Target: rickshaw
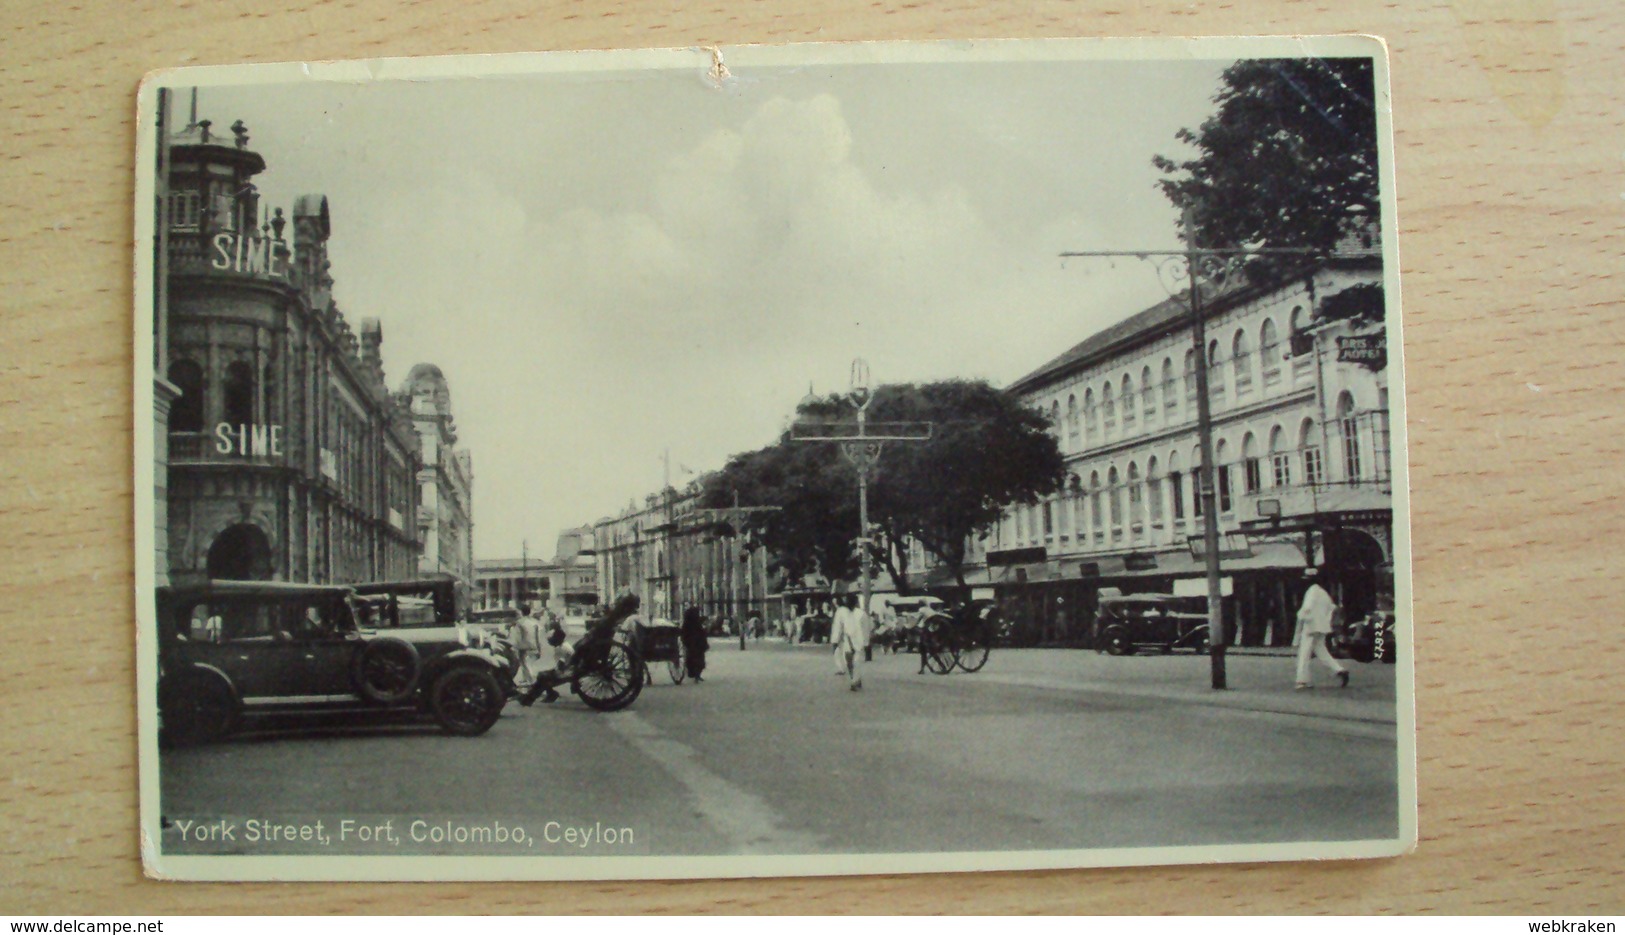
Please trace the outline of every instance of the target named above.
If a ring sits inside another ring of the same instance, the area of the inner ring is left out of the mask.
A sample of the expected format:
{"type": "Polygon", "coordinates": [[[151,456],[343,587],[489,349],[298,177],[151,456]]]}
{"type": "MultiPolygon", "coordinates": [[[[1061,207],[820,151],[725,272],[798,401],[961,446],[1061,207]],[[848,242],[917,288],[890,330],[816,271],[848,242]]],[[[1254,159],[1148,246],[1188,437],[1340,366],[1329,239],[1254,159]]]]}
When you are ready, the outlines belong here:
{"type": "Polygon", "coordinates": [[[648,663],[666,662],[668,675],[674,684],[681,684],[685,679],[687,670],[685,652],[680,636],[681,631],[678,625],[663,619],[656,619],[646,624],[641,622],[634,625],[633,643],[645,665],[645,674],[648,685],[653,683],[652,670],[648,663]]]}
{"type": "Polygon", "coordinates": [[[636,595],[627,595],[614,603],[603,616],[591,622],[586,633],[574,643],[572,654],[553,669],[539,674],[532,686],[520,699],[521,704],[529,706],[546,691],[566,684],[587,706],[600,711],[615,711],[629,706],[641,692],[646,678],[645,666],[635,645],[620,639],[616,632],[638,609],[640,601],[636,595]]]}
{"type": "Polygon", "coordinates": [[[957,668],[967,673],[975,673],[986,665],[997,630],[997,606],[993,600],[977,598],[946,611],[932,610],[926,612],[917,626],[920,649],[926,668],[936,674],[947,674],[957,668]]]}

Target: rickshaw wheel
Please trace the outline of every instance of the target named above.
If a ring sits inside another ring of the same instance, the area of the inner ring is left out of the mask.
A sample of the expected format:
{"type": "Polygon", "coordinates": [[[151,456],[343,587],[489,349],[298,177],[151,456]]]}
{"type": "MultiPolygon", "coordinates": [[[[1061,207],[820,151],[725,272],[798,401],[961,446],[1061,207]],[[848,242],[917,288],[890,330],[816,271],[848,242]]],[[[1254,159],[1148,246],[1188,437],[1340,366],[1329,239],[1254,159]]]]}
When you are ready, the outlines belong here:
{"type": "Polygon", "coordinates": [[[601,711],[615,711],[629,706],[641,692],[645,677],[644,665],[635,650],[616,638],[602,648],[593,651],[596,658],[579,661],[577,673],[572,682],[572,690],[591,708],[601,711]]]}
{"type": "Polygon", "coordinates": [[[921,637],[925,644],[926,663],[929,670],[936,674],[943,675],[952,671],[955,667],[958,656],[958,650],[954,643],[945,618],[939,616],[930,619],[923,625],[921,637]]]}
{"type": "Polygon", "coordinates": [[[686,665],[685,650],[679,641],[673,657],[667,661],[667,670],[674,684],[682,684],[686,676],[686,665]]]}
{"type": "Polygon", "coordinates": [[[961,649],[956,661],[958,666],[967,673],[975,673],[985,666],[990,654],[990,649],[987,641],[982,638],[972,638],[966,646],[961,649]]]}

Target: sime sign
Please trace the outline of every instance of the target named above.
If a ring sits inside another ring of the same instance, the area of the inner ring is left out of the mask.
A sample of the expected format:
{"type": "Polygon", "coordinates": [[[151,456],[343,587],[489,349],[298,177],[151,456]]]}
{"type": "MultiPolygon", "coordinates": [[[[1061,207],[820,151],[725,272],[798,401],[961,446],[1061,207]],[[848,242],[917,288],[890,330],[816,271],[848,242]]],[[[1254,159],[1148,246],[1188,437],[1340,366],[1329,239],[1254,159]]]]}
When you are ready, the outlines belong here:
{"type": "Polygon", "coordinates": [[[216,425],[214,447],[219,454],[249,457],[283,457],[282,425],[244,424],[234,425],[223,422],[216,425]]]}
{"type": "Polygon", "coordinates": [[[287,273],[284,259],[275,248],[273,241],[265,237],[227,231],[216,234],[212,239],[213,253],[210,264],[214,269],[282,277],[287,273]]]}

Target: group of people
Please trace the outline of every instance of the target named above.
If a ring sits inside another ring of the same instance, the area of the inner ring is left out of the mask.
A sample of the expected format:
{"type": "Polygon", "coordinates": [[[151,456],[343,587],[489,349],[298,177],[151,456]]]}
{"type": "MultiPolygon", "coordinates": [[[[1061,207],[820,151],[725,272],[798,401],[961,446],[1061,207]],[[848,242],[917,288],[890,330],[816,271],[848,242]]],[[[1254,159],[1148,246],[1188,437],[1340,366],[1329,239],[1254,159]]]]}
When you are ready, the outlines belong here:
{"type": "MultiPolygon", "coordinates": [[[[534,686],[523,697],[532,700],[539,694],[544,702],[554,702],[559,696],[554,689],[542,687],[538,677],[568,662],[569,655],[562,624],[551,611],[543,610],[540,618],[532,614],[529,605],[520,605],[521,616],[511,626],[509,636],[520,658],[517,680],[534,686]],[[542,665],[546,653],[553,656],[542,665]]],[[[1339,608],[1314,572],[1297,614],[1299,634],[1294,688],[1301,690],[1312,688],[1311,661],[1318,658],[1332,673],[1341,687],[1349,685],[1349,671],[1326,648],[1326,639],[1333,631],[1333,619],[1339,608]]],[[[857,593],[844,595],[831,620],[830,639],[837,674],[845,677],[850,691],[862,690],[864,663],[870,659],[872,633],[870,616],[859,609],[857,593]]],[[[695,683],[703,682],[709,643],[706,618],[698,607],[685,608],[679,633],[688,675],[695,683]]]]}

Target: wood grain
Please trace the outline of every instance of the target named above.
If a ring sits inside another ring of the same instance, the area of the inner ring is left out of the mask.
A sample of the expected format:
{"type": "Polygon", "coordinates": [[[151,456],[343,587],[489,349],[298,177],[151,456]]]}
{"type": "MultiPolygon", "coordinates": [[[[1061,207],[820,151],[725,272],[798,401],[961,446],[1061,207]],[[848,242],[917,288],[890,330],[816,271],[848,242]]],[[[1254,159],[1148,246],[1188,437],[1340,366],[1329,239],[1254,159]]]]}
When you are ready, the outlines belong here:
{"type": "Polygon", "coordinates": [[[10,3],[0,9],[0,487],[5,765],[0,770],[0,911],[110,913],[399,911],[1102,912],[1622,912],[1620,777],[1625,766],[1621,559],[1622,307],[1618,282],[1625,140],[1619,117],[1625,61],[1625,5],[1541,0],[1215,4],[1041,0],[891,5],[843,0],[675,5],[661,0],[426,2],[10,3]],[[1390,861],[845,879],[558,885],[175,885],[144,880],[137,857],[132,603],[131,280],[135,84],[146,70],[181,64],[524,50],[836,40],[1029,36],[1334,33],[1383,35],[1392,52],[1413,495],[1422,845],[1416,855],[1390,861]]]}

